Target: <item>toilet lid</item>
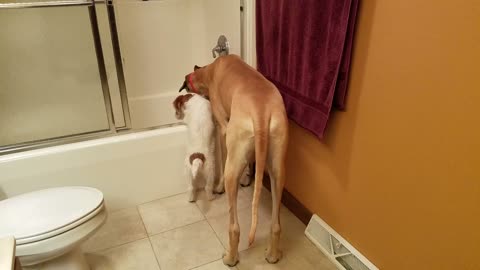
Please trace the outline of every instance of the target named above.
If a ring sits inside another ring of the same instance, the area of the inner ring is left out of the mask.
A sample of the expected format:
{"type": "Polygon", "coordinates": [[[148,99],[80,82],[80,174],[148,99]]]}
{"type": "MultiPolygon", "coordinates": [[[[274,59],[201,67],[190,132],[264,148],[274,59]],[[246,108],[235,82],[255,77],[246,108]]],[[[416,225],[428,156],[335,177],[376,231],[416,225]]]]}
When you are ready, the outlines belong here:
{"type": "Polygon", "coordinates": [[[28,238],[48,233],[57,230],[84,218],[103,204],[103,194],[99,190],[88,187],[61,187],[41,190],[24,194],[0,201],[0,237],[5,236],[13,236],[17,239],[28,238]]]}

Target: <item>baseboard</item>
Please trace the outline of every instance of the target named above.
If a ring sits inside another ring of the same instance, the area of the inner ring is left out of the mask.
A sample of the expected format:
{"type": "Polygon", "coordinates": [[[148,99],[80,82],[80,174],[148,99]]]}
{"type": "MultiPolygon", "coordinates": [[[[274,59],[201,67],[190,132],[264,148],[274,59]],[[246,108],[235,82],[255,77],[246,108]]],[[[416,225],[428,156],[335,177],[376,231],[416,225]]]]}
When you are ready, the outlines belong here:
{"type": "MultiPolygon", "coordinates": [[[[285,189],[284,190],[282,194],[282,203],[298,218],[306,225],[308,224],[313,215],[313,213],[309,210],[290,193],[285,189]]],[[[263,184],[270,192],[271,188],[270,179],[269,180],[268,174],[265,174],[263,184]]]]}

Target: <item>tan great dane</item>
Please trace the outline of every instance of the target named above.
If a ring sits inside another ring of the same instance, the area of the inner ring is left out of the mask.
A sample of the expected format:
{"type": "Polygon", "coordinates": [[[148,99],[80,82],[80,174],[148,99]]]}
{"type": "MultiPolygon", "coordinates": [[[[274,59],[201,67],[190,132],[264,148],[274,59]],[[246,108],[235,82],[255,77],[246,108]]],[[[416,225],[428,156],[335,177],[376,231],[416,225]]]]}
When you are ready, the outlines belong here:
{"type": "Polygon", "coordinates": [[[276,263],[281,259],[282,255],[279,249],[279,240],[281,230],[279,216],[281,198],[285,180],[285,161],[288,138],[288,122],[282,97],[276,87],[258,72],[240,59],[237,55],[220,56],[212,63],[204,67],[195,67],[193,72],[187,75],[181,89],[200,94],[210,99],[213,113],[221,134],[223,158],[226,156],[224,171],[224,175],[221,179],[218,189],[223,189],[223,180],[229,203],[229,247],[223,258],[224,265],[233,266],[238,262],[238,248],[240,231],[237,212],[238,181],[248,163],[255,161],[256,165],[255,183],[252,207],[252,223],[249,235],[249,244],[253,244],[257,223],[257,212],[262,184],[264,170],[267,169],[272,183],[272,218],[270,242],[266,252],[266,260],[270,263],[276,263]]]}

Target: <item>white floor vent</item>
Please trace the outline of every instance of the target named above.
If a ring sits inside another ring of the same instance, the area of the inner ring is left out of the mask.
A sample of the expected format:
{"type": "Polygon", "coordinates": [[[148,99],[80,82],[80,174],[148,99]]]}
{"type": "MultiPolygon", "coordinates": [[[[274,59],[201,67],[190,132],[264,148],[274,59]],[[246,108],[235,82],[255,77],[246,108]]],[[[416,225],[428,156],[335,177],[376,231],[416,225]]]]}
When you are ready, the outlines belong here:
{"type": "Polygon", "coordinates": [[[324,253],[337,265],[338,269],[345,270],[377,270],[379,269],[361,254],[317,215],[314,215],[310,221],[305,231],[306,236],[324,253]]]}

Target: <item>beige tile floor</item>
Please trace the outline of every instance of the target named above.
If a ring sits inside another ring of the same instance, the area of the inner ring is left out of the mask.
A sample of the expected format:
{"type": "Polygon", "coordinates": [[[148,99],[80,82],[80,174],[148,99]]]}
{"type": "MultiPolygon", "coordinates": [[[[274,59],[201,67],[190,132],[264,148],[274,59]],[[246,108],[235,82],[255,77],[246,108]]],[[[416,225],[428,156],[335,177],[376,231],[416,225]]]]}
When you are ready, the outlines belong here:
{"type": "Polygon", "coordinates": [[[104,226],[90,239],[83,246],[87,260],[94,270],[204,270],[223,270],[227,269],[242,270],[293,270],[298,269],[333,270],[337,268],[304,236],[305,225],[298,220],[289,210],[282,206],[281,219],[283,232],[281,246],[284,253],[283,259],[275,265],[268,264],[263,257],[269,233],[271,210],[271,197],[267,189],[262,191],[259,210],[259,221],[255,244],[248,248],[247,238],[250,222],[252,187],[240,188],[238,206],[241,231],[240,244],[240,262],[235,268],[229,268],[223,265],[221,257],[228,242],[228,213],[226,195],[218,195],[214,201],[208,201],[203,191],[195,204],[187,202],[186,193],[154,201],[131,208],[111,212],[104,226]]]}

